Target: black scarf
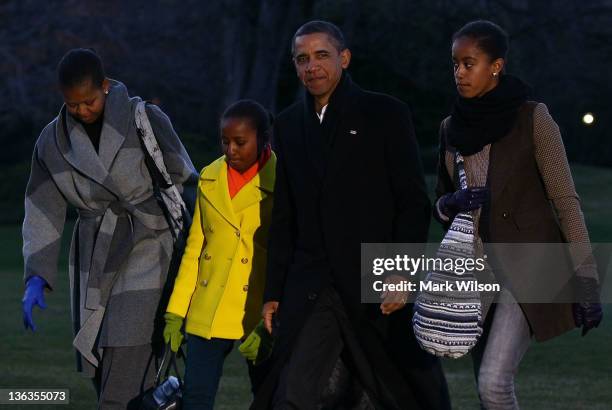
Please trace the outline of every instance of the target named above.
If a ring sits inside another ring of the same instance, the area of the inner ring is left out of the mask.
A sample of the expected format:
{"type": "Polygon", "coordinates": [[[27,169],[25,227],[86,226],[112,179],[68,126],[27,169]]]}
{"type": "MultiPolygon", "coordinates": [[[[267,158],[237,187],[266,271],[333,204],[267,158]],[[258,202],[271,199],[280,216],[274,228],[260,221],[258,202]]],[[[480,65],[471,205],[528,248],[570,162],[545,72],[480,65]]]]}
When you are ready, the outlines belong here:
{"type": "Polygon", "coordinates": [[[329,153],[333,145],[336,131],[350,98],[350,92],[352,85],[352,81],[349,74],[344,70],[341,79],[330,97],[328,103],[322,122],[320,122],[315,110],[315,104],[314,97],[304,90],[304,123],[310,159],[317,169],[318,173],[321,178],[324,176],[329,153]]]}
{"type": "Polygon", "coordinates": [[[495,142],[508,134],[514,125],[519,109],[527,99],[530,93],[530,87],[518,78],[510,75],[502,75],[498,85],[482,97],[469,99],[458,96],[452,108],[450,121],[447,129],[448,143],[457,148],[460,153],[465,156],[474,154],[482,150],[484,146],[495,142]]]}
{"type": "Polygon", "coordinates": [[[99,153],[99,147],[101,134],[103,125],[104,113],[102,113],[94,123],[89,124],[81,122],[75,117],[76,120],[80,122],[90,139],[97,153],[99,153]]]}

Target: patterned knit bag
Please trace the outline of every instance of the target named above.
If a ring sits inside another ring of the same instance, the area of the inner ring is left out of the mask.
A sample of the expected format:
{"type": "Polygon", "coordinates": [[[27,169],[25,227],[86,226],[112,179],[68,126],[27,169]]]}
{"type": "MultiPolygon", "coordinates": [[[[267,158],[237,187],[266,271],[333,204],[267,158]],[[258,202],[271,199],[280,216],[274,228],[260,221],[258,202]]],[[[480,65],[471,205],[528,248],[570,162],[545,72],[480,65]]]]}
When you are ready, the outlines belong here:
{"type": "MultiPolygon", "coordinates": [[[[424,350],[434,355],[442,357],[458,358],[466,354],[477,342],[482,333],[482,310],[479,292],[461,288],[460,282],[466,284],[475,280],[474,272],[466,270],[460,274],[446,267],[460,265],[453,263],[438,264],[425,276],[425,282],[431,282],[431,290],[424,290],[418,295],[414,305],[413,328],[417,340],[424,350]],[[443,286],[448,283],[453,285],[452,291],[443,286]]],[[[436,258],[445,262],[474,257],[474,223],[472,213],[460,213],[455,217],[436,254],[436,258]]],[[[459,178],[460,186],[463,190],[468,187],[462,156],[457,152],[455,156],[459,178]]]]}

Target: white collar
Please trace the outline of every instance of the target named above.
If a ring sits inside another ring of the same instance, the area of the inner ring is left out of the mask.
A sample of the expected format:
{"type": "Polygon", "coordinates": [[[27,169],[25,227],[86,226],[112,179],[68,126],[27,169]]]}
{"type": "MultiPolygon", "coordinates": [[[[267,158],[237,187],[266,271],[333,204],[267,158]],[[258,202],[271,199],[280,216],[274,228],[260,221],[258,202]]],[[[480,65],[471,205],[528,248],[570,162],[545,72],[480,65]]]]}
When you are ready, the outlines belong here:
{"type": "Polygon", "coordinates": [[[320,114],[315,111],[316,114],[320,121],[320,123],[322,123],[326,110],[328,106],[328,104],[326,104],[326,105],[322,107],[321,112],[320,114]]]}

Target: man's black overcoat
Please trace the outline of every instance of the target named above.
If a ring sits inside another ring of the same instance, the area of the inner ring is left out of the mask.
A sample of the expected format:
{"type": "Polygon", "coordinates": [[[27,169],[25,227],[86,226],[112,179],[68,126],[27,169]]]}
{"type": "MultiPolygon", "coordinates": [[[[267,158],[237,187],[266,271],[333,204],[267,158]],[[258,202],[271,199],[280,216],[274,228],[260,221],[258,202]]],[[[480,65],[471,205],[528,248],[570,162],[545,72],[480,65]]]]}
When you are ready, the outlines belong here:
{"type": "Polygon", "coordinates": [[[353,83],[345,72],[330,100],[323,122],[320,126],[314,111],[314,100],[307,94],[279,115],[274,125],[274,144],[278,159],[275,190],[275,201],[270,231],[265,301],[280,301],[279,310],[276,316],[275,343],[271,373],[257,395],[252,408],[267,408],[282,364],[288,357],[294,340],[322,289],[331,285],[339,295],[361,346],[384,391],[391,392],[400,408],[438,409],[448,407],[448,393],[440,365],[436,358],[421,350],[414,339],[411,322],[412,305],[387,316],[382,315],[378,304],[360,304],[360,244],[369,242],[376,243],[399,242],[426,243],[430,219],[430,206],[409,108],[405,103],[387,95],[365,91],[353,83]]]}

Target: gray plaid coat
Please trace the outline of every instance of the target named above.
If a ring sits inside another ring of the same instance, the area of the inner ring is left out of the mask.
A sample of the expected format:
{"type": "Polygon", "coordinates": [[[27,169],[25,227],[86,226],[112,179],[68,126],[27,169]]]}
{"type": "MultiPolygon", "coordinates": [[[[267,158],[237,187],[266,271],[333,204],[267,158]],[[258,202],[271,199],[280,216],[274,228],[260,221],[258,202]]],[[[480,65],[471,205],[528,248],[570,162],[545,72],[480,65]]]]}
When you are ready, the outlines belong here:
{"type": "MultiPolygon", "coordinates": [[[[76,208],[78,215],[71,242],[69,270],[73,325],[75,333],[74,345],[79,353],[78,368],[90,375],[100,359],[104,346],[133,346],[151,343],[155,317],[173,249],[173,241],[162,211],[153,196],[152,180],[147,168],[134,120],[135,107],[140,98],[129,98],[125,85],[113,80],[105,104],[104,119],[98,154],[81,125],[62,108],[58,116],[44,128],[35,145],[30,176],[26,192],[23,229],[25,276],[41,275],[53,289],[56,281],[58,256],[68,205],[76,208]]],[[[166,115],[157,106],[147,105],[147,111],[171,178],[181,192],[184,184],[196,184],[197,175],[190,159],[166,115]]]]}

